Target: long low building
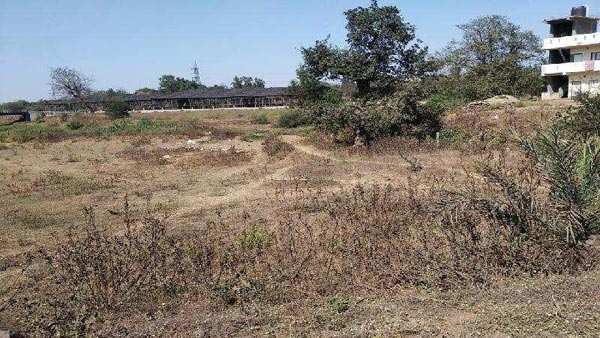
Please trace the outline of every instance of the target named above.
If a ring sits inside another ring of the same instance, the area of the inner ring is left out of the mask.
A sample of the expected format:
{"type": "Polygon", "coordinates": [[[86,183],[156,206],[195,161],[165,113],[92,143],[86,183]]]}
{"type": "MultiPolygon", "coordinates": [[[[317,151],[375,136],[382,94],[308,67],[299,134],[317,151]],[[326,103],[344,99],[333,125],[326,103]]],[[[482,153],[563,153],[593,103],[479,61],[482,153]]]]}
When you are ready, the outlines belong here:
{"type": "MultiPolygon", "coordinates": [[[[157,110],[206,109],[227,108],[274,107],[288,106],[294,102],[296,98],[287,87],[233,89],[211,88],[186,91],[168,94],[130,95],[122,99],[130,105],[132,111],[157,110]]],[[[39,111],[81,111],[91,107],[95,110],[103,110],[105,105],[110,100],[89,99],[84,103],[71,100],[55,100],[41,101],[35,104],[32,110],[39,111]]]]}

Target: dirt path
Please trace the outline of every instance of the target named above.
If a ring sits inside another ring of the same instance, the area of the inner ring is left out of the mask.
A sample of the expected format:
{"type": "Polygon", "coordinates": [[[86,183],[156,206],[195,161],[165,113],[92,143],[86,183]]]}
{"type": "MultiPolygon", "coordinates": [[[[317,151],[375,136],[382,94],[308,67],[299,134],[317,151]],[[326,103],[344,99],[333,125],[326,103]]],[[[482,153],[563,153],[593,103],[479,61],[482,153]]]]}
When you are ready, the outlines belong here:
{"type": "MultiPolygon", "coordinates": [[[[250,179],[247,183],[228,188],[227,193],[219,196],[208,196],[204,193],[197,191],[191,191],[182,196],[179,201],[182,206],[179,213],[181,215],[189,214],[199,209],[211,209],[216,207],[229,205],[262,197],[260,193],[265,185],[271,182],[285,180],[287,172],[294,168],[297,163],[290,163],[285,160],[274,165],[279,166],[264,176],[257,178],[250,179]]],[[[281,135],[281,140],[293,146],[298,153],[304,154],[336,163],[349,163],[354,164],[384,166],[408,169],[424,169],[423,165],[416,163],[411,163],[404,159],[398,158],[397,162],[390,162],[371,160],[367,160],[352,158],[341,159],[336,157],[333,153],[318,149],[310,145],[304,144],[302,136],[292,135],[281,135]]],[[[227,172],[221,176],[228,177],[242,176],[243,173],[252,168],[259,168],[269,161],[266,154],[262,153],[262,149],[256,149],[259,153],[250,165],[227,172]]],[[[355,179],[344,183],[360,182],[360,179],[355,179]]]]}
{"type": "MultiPolygon", "coordinates": [[[[351,158],[344,159],[340,159],[336,157],[330,152],[318,149],[312,146],[308,145],[302,143],[303,139],[302,137],[295,135],[282,135],[281,138],[284,142],[288,143],[294,146],[297,151],[313,156],[337,162],[345,163],[368,164],[372,165],[393,166],[405,168],[412,168],[414,164],[408,163],[405,159],[400,162],[390,162],[367,160],[351,158]]],[[[424,167],[420,164],[421,169],[424,167]]]]}
{"type": "Polygon", "coordinates": [[[285,174],[295,165],[288,163],[275,163],[267,165],[269,159],[259,146],[254,146],[253,149],[256,155],[250,164],[239,167],[222,170],[214,179],[224,179],[240,177],[244,177],[248,172],[265,170],[263,176],[249,178],[245,183],[228,187],[226,193],[222,195],[212,196],[200,191],[196,190],[189,191],[180,196],[179,203],[181,207],[178,213],[180,215],[185,215],[201,209],[208,210],[216,207],[229,205],[262,197],[261,192],[263,186],[273,181],[281,180],[285,179],[285,174]]]}

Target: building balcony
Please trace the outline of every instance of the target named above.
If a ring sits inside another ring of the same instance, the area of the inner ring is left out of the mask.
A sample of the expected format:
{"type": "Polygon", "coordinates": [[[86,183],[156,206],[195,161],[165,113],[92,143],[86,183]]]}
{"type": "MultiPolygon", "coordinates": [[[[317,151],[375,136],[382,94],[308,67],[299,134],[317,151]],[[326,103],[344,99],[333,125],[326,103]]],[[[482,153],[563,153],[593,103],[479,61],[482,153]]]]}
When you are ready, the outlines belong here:
{"type": "Polygon", "coordinates": [[[544,39],[543,46],[543,50],[566,49],[581,46],[600,45],[600,33],[593,33],[591,34],[583,34],[568,36],[557,38],[550,38],[544,39]]]}
{"type": "Polygon", "coordinates": [[[550,64],[542,66],[542,76],[559,75],[566,75],[572,73],[579,73],[593,71],[600,71],[600,61],[585,61],[583,62],[575,62],[556,64],[550,64]]]}

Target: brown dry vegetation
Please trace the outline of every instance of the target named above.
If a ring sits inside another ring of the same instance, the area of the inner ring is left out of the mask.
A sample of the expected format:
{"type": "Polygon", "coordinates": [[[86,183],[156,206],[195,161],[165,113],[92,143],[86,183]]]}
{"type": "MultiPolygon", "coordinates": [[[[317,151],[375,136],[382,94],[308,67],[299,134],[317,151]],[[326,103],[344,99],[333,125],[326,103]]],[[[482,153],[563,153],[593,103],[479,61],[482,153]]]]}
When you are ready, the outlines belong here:
{"type": "MultiPolygon", "coordinates": [[[[306,131],[293,135],[256,122],[256,114],[234,111],[156,114],[146,117],[169,124],[151,124],[151,130],[125,127],[115,132],[60,133],[56,137],[45,131],[29,142],[29,133],[8,133],[0,150],[0,326],[35,335],[97,334],[102,336],[275,335],[367,336],[452,335],[597,335],[600,331],[597,245],[574,247],[542,225],[546,201],[543,184],[531,178],[531,165],[510,141],[511,129],[528,134],[562,110],[561,106],[532,103],[521,107],[458,111],[447,116],[439,144],[435,140],[385,139],[369,148],[335,146],[326,136],[306,131]],[[511,181],[521,187],[516,194],[511,181]]],[[[57,128],[72,121],[49,120],[43,123],[57,128]]],[[[110,125],[110,120],[79,121],[83,124],[110,125]]],[[[271,121],[277,112],[266,112],[271,121]]]]}

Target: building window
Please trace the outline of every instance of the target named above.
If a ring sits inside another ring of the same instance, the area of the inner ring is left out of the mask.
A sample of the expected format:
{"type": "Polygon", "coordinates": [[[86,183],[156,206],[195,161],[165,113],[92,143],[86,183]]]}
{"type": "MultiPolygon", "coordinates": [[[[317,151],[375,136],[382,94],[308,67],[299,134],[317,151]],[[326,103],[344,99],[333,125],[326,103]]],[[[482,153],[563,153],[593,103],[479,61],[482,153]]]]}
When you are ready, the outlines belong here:
{"type": "Polygon", "coordinates": [[[571,54],[570,58],[570,62],[582,62],[584,61],[584,57],[583,53],[577,53],[575,54],[571,54]]]}
{"type": "Polygon", "coordinates": [[[592,52],[591,55],[591,60],[600,60],[600,52],[592,52]]]}

